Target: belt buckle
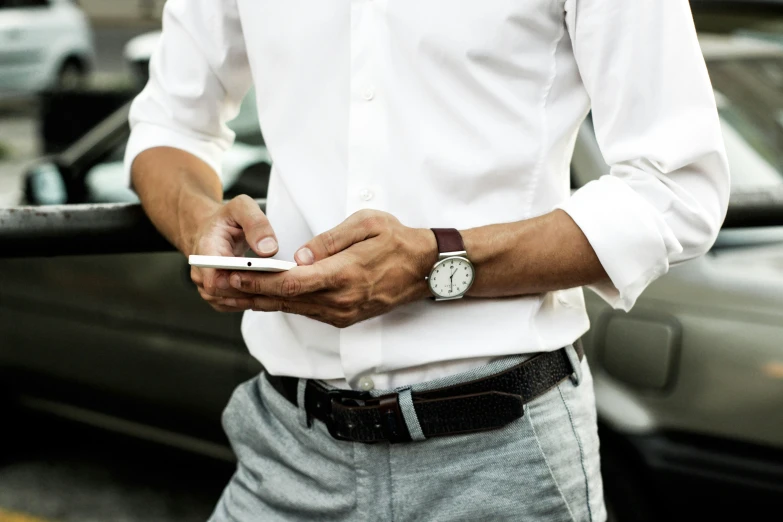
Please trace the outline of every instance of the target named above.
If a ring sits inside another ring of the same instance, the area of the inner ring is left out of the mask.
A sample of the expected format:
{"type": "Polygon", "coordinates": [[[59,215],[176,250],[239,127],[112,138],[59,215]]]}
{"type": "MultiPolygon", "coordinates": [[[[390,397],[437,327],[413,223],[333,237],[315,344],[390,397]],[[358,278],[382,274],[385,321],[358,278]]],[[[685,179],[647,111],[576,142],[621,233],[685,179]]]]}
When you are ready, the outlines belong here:
{"type": "Polygon", "coordinates": [[[325,424],[330,435],[337,440],[352,442],[357,442],[357,440],[341,434],[338,431],[332,411],[333,404],[337,403],[341,405],[350,406],[356,406],[360,405],[355,401],[367,401],[373,398],[369,392],[363,391],[339,389],[331,389],[326,391],[329,402],[328,411],[325,416],[325,424]],[[350,401],[355,404],[346,404],[346,401],[350,401]]]}

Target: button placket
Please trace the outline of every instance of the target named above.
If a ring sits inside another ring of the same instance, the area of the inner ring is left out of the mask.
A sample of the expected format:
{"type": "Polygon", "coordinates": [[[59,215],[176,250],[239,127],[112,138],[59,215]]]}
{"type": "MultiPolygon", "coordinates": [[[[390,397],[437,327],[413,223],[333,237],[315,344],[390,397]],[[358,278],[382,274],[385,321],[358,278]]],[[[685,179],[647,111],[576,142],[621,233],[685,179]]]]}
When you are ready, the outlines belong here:
{"type": "MultiPolygon", "coordinates": [[[[350,42],[351,46],[348,129],[347,143],[348,151],[346,195],[346,217],[361,209],[372,208],[382,210],[384,201],[378,183],[379,169],[383,163],[385,143],[383,104],[378,104],[379,88],[373,73],[373,64],[380,58],[376,52],[379,25],[383,23],[381,19],[384,15],[383,2],[371,2],[364,0],[353,0],[351,4],[351,25],[350,42]]],[[[340,330],[340,356],[344,374],[351,388],[367,391],[374,388],[374,383],[368,374],[382,365],[382,318],[374,318],[340,330]]]]}
{"type": "Polygon", "coordinates": [[[362,209],[371,208],[380,209],[376,186],[376,161],[383,148],[383,143],[379,142],[378,130],[382,116],[377,104],[371,103],[377,96],[373,75],[373,64],[378,58],[375,52],[375,41],[377,29],[378,5],[364,0],[355,0],[352,4],[350,89],[351,89],[349,117],[347,199],[346,216],[362,209]]]}
{"type": "Polygon", "coordinates": [[[373,379],[369,376],[364,376],[359,379],[358,384],[359,388],[363,391],[369,391],[374,389],[375,385],[373,379]]]}

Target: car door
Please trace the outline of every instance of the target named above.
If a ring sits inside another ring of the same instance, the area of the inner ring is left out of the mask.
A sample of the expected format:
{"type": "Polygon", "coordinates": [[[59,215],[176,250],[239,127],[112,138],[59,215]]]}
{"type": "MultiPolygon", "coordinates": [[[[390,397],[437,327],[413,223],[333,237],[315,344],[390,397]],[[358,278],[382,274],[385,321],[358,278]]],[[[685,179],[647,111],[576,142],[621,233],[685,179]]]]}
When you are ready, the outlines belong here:
{"type": "Polygon", "coordinates": [[[50,15],[50,0],[0,0],[0,91],[27,92],[40,89],[48,74],[48,58],[47,54],[48,28],[52,22],[50,15]]]}

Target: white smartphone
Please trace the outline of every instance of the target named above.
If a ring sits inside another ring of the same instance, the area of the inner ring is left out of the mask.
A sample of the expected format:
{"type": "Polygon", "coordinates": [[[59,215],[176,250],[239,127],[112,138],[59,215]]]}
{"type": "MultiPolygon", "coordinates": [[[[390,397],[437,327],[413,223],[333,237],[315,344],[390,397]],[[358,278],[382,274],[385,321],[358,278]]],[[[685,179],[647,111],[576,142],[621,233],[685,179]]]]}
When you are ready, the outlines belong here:
{"type": "Polygon", "coordinates": [[[196,267],[209,268],[232,270],[240,270],[270,272],[281,272],[289,270],[298,265],[294,262],[271,259],[238,257],[189,255],[189,264],[196,267]]]}

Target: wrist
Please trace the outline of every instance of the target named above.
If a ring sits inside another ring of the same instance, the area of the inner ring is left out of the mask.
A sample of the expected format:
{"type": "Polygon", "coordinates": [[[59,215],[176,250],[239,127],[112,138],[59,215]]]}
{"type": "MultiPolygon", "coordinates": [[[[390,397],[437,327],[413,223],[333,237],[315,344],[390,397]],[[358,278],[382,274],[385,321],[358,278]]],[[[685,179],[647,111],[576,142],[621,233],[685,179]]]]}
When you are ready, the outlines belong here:
{"type": "Polygon", "coordinates": [[[177,216],[179,232],[179,240],[177,246],[180,251],[187,256],[196,253],[198,240],[205,223],[217,213],[222,208],[222,203],[215,200],[205,195],[193,196],[184,201],[180,199],[177,209],[177,216]]]}
{"type": "Polygon", "coordinates": [[[527,259],[525,249],[519,247],[528,243],[528,236],[520,232],[523,222],[489,225],[465,230],[461,232],[468,256],[474,266],[475,272],[475,282],[467,293],[468,297],[502,297],[510,295],[519,295],[513,288],[521,278],[520,274],[527,274],[527,259]]]}
{"type": "Polygon", "coordinates": [[[430,274],[432,268],[438,260],[438,251],[437,242],[434,233],[429,229],[414,229],[416,240],[414,241],[415,251],[415,267],[417,279],[417,296],[421,298],[430,297],[432,294],[427,283],[426,279],[430,274]]]}

